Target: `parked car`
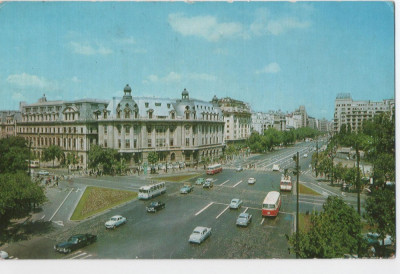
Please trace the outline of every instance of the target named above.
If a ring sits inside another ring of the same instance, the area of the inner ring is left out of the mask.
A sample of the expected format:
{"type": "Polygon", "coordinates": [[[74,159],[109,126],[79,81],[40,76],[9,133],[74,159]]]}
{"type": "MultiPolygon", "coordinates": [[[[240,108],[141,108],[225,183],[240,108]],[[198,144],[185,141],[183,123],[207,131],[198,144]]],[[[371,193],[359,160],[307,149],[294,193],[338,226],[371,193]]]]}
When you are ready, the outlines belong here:
{"type": "Polygon", "coordinates": [[[149,213],[155,212],[161,209],[165,208],[165,203],[164,203],[160,201],[154,201],[150,203],[146,208],[147,212],[151,212],[149,213]]]}
{"type": "Polygon", "coordinates": [[[241,166],[239,166],[236,168],[236,172],[240,172],[244,170],[243,169],[241,166]]]}
{"type": "Polygon", "coordinates": [[[205,240],[211,235],[211,228],[198,226],[199,227],[196,227],[192,233],[189,238],[189,242],[191,243],[195,243],[200,244],[205,240]]]}
{"type": "Polygon", "coordinates": [[[0,249],[0,259],[8,259],[9,257],[8,253],[4,251],[1,251],[0,249]]]}
{"type": "Polygon", "coordinates": [[[210,178],[206,179],[206,180],[203,185],[203,188],[212,188],[213,186],[213,180],[210,178]]]}
{"type": "Polygon", "coordinates": [[[39,173],[37,174],[45,176],[49,175],[49,172],[45,170],[41,170],[37,172],[39,173]]]}
{"type": "Polygon", "coordinates": [[[125,217],[118,215],[111,217],[110,220],[105,223],[105,227],[108,229],[113,229],[121,225],[126,223],[127,221],[127,219],[125,217]]]}
{"type": "Polygon", "coordinates": [[[243,201],[237,198],[233,198],[235,199],[232,199],[230,205],[228,206],[232,209],[236,209],[240,208],[243,202],[243,201]]]}
{"type": "Polygon", "coordinates": [[[201,185],[205,182],[204,178],[197,178],[196,182],[194,183],[197,185],[201,185]]]}
{"type": "Polygon", "coordinates": [[[308,156],[307,152],[306,154],[303,155],[304,158],[307,158],[308,156]]]}
{"type": "Polygon", "coordinates": [[[256,179],[254,178],[249,178],[248,180],[248,184],[255,184],[256,183],[256,179]]]}
{"type": "Polygon", "coordinates": [[[180,193],[182,194],[186,194],[190,193],[193,189],[193,186],[189,185],[185,185],[180,189],[180,193]]]}
{"type": "MultiPolygon", "coordinates": [[[[370,232],[363,236],[366,240],[368,245],[373,246],[382,246],[382,240],[379,234],[378,233],[374,233],[370,232]]],[[[388,246],[392,245],[392,239],[390,235],[386,235],[383,241],[383,245],[388,246]]]]}
{"type": "Polygon", "coordinates": [[[252,219],[252,215],[248,213],[241,213],[238,217],[236,221],[236,225],[239,226],[246,226],[246,227],[250,224],[252,219]]]}
{"type": "Polygon", "coordinates": [[[280,170],[280,166],[278,164],[274,164],[272,168],[273,171],[279,171],[280,170]]]}
{"type": "Polygon", "coordinates": [[[65,242],[60,243],[55,245],[54,249],[58,252],[66,254],[85,246],[86,246],[93,243],[97,240],[97,236],[96,235],[88,234],[78,234],[73,236],[72,236],[65,242]]]}

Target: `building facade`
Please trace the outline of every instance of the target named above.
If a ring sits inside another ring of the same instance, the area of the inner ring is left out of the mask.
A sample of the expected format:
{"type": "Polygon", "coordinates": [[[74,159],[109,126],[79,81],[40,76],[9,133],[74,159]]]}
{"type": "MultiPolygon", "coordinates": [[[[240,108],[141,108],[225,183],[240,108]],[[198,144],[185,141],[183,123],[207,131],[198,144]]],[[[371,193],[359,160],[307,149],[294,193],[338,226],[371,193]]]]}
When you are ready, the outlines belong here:
{"type": "Polygon", "coordinates": [[[13,110],[11,111],[0,111],[0,138],[6,138],[12,136],[16,136],[16,132],[17,124],[21,119],[21,113],[18,111],[13,110]]]}
{"type": "Polygon", "coordinates": [[[176,99],[141,97],[133,97],[131,88],[127,85],[124,89],[122,98],[113,97],[111,101],[93,100],[88,99],[73,101],[48,101],[44,95],[37,103],[31,104],[21,103],[22,120],[17,125],[17,133],[31,143],[32,149],[38,159],[42,154],[44,149],[52,145],[60,146],[65,154],[72,153],[78,158],[78,166],[86,169],[88,161],[88,153],[92,144],[96,144],[102,147],[115,149],[122,154],[129,154],[132,165],[146,163],[148,154],[153,151],[157,152],[160,162],[171,163],[181,161],[189,165],[198,163],[207,157],[212,160],[217,159],[222,155],[224,122],[221,110],[218,106],[212,103],[189,98],[189,92],[185,89],[182,93],[181,99],[176,99]]]}
{"type": "Polygon", "coordinates": [[[269,113],[258,112],[254,112],[253,114],[252,112],[251,119],[252,125],[251,127],[252,131],[255,131],[259,133],[259,134],[263,134],[265,130],[266,130],[274,125],[274,116],[269,113]]]}
{"type": "Polygon", "coordinates": [[[227,97],[219,99],[215,96],[214,97],[212,103],[219,106],[223,114],[223,118],[225,123],[224,137],[224,141],[229,142],[242,141],[248,139],[251,133],[251,111],[250,106],[242,101],[237,100],[227,97]]]}
{"type": "Polygon", "coordinates": [[[384,100],[380,102],[364,101],[354,101],[349,93],[342,93],[337,95],[335,102],[335,108],[333,126],[333,131],[338,134],[342,125],[350,126],[352,131],[357,131],[361,127],[364,120],[372,119],[375,116],[381,113],[386,112],[394,112],[394,99],[390,99],[384,100]]]}

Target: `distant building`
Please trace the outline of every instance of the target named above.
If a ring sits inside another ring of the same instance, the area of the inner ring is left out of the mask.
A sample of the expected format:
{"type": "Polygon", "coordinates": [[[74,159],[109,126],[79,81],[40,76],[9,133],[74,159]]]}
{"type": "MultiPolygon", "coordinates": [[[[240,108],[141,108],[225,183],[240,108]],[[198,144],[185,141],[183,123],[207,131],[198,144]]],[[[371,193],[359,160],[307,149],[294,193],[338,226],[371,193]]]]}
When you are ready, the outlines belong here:
{"type": "Polygon", "coordinates": [[[352,131],[357,131],[361,127],[364,120],[372,119],[375,116],[381,113],[386,112],[394,112],[394,100],[390,99],[384,100],[380,102],[364,101],[353,101],[349,93],[342,93],[337,95],[335,102],[335,109],[333,127],[333,132],[338,133],[342,125],[350,126],[352,131]]]}
{"type": "Polygon", "coordinates": [[[251,117],[252,125],[251,127],[252,131],[255,131],[259,133],[259,134],[263,134],[264,131],[273,126],[274,122],[274,117],[270,113],[256,112],[254,113],[252,113],[251,117]]]}
{"type": "Polygon", "coordinates": [[[225,124],[224,137],[226,142],[245,140],[250,137],[251,129],[251,110],[249,104],[245,103],[242,101],[236,100],[228,97],[219,99],[214,95],[213,103],[219,106],[223,114],[225,124]]]}
{"type": "Polygon", "coordinates": [[[0,138],[4,138],[12,136],[16,136],[16,129],[17,121],[18,123],[21,119],[21,113],[18,111],[12,110],[8,110],[10,111],[0,111],[0,138]]]}

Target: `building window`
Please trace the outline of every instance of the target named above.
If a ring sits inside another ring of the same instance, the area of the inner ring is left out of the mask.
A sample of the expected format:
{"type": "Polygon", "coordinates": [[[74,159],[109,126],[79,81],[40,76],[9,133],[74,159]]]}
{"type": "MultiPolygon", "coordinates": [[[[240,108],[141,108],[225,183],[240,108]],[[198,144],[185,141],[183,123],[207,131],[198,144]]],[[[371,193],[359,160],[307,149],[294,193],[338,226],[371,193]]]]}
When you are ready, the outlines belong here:
{"type": "Polygon", "coordinates": [[[151,112],[149,112],[149,119],[152,119],[153,115],[153,113],[151,112]]]}
{"type": "Polygon", "coordinates": [[[130,141],[131,140],[127,139],[125,141],[125,146],[126,148],[130,148],[130,141]]]}
{"type": "Polygon", "coordinates": [[[170,146],[174,146],[174,139],[172,138],[170,138],[170,146]]]}
{"type": "Polygon", "coordinates": [[[118,148],[121,148],[121,139],[118,139],[118,148]]]}
{"type": "Polygon", "coordinates": [[[188,138],[186,138],[186,143],[185,141],[186,146],[189,146],[190,144],[190,139],[188,138]]]}
{"type": "Polygon", "coordinates": [[[133,141],[134,148],[138,147],[137,146],[137,140],[135,138],[133,141]]]}
{"type": "Polygon", "coordinates": [[[148,139],[148,147],[152,147],[152,139],[148,139]]]}
{"type": "Polygon", "coordinates": [[[118,134],[121,134],[121,127],[118,127],[118,134]]]}
{"type": "Polygon", "coordinates": [[[107,144],[107,140],[104,140],[104,147],[107,148],[108,147],[107,144]]]}
{"type": "Polygon", "coordinates": [[[130,134],[130,128],[131,127],[127,126],[125,128],[125,134],[128,135],[130,134]]]}
{"type": "Polygon", "coordinates": [[[107,131],[107,126],[105,126],[104,129],[104,133],[106,136],[108,132],[107,131]]]}
{"type": "Polygon", "coordinates": [[[149,103],[147,102],[145,102],[145,107],[148,108],[149,107],[149,103]]]}

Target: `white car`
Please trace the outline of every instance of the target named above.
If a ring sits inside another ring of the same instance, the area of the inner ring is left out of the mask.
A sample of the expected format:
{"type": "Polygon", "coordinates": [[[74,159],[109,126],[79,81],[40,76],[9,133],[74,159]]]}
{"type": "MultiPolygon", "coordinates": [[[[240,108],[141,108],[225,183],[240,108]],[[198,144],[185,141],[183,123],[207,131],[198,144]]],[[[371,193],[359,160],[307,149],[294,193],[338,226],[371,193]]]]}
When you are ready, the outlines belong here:
{"type": "Polygon", "coordinates": [[[127,220],[126,218],[119,215],[117,215],[112,217],[111,216],[110,220],[105,223],[105,227],[108,229],[113,229],[127,222],[127,220]]]}
{"type": "Polygon", "coordinates": [[[307,152],[306,154],[303,155],[304,158],[307,158],[308,156],[307,152]]]}
{"type": "Polygon", "coordinates": [[[239,165],[236,169],[237,172],[239,172],[243,171],[243,168],[240,166],[239,165]]]}
{"type": "Polygon", "coordinates": [[[4,251],[1,251],[0,249],[0,259],[8,259],[9,257],[8,253],[4,251]]]}
{"type": "Polygon", "coordinates": [[[233,200],[232,198],[230,205],[228,206],[232,209],[236,209],[240,208],[243,202],[242,200],[235,198],[233,200]]]}
{"type": "Polygon", "coordinates": [[[195,243],[200,244],[205,240],[211,235],[211,228],[198,226],[199,227],[196,227],[192,233],[189,238],[189,242],[191,243],[195,243]]]}
{"type": "Polygon", "coordinates": [[[274,164],[272,168],[273,171],[279,171],[280,170],[280,166],[278,164],[274,164]]]}
{"type": "Polygon", "coordinates": [[[256,183],[256,179],[254,178],[249,178],[248,180],[248,184],[255,184],[256,183]]]}
{"type": "Polygon", "coordinates": [[[45,176],[49,175],[49,172],[45,170],[41,170],[37,173],[40,175],[44,175],[45,176]]]}

